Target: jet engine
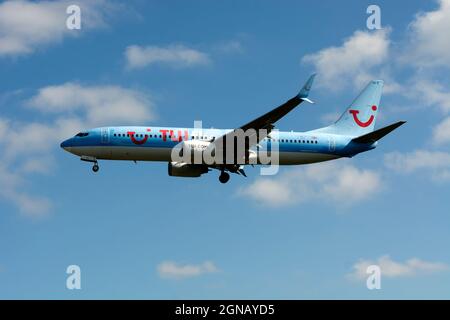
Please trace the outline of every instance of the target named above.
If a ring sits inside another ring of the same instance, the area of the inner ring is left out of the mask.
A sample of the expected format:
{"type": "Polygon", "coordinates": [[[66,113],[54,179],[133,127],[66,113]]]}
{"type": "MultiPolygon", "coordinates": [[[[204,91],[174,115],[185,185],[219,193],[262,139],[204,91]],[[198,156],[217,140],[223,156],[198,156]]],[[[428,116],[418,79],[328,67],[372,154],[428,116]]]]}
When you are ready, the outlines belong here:
{"type": "Polygon", "coordinates": [[[169,176],[186,177],[199,177],[203,174],[208,172],[208,167],[204,165],[191,164],[179,162],[169,162],[168,165],[168,172],[169,176]]]}

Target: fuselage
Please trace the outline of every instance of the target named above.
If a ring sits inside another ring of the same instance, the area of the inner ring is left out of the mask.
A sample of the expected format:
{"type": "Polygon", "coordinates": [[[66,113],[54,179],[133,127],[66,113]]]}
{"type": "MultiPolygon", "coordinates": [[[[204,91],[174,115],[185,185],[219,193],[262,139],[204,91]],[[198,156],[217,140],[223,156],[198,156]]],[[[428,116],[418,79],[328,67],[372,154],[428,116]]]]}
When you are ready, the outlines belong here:
{"type": "MultiPolygon", "coordinates": [[[[231,129],[209,129],[187,128],[159,127],[121,126],[117,127],[102,127],[81,132],[75,136],[61,143],[61,147],[72,154],[108,160],[160,161],[168,162],[172,161],[171,156],[172,149],[181,142],[193,140],[204,141],[211,141],[233,130],[231,129]]],[[[324,133],[320,129],[305,132],[283,131],[272,132],[269,138],[264,138],[257,147],[251,148],[257,155],[272,149],[272,144],[277,143],[279,165],[291,165],[306,164],[331,160],[343,157],[351,157],[359,153],[375,148],[376,144],[363,144],[352,142],[352,136],[324,133]]]]}

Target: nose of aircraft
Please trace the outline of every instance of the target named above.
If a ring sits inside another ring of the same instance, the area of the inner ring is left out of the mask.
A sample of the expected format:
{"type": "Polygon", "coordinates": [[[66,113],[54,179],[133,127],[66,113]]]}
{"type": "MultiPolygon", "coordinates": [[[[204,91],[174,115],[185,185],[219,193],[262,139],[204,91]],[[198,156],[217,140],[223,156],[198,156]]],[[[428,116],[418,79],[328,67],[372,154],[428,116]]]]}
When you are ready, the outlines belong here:
{"type": "Polygon", "coordinates": [[[65,150],[70,152],[71,146],[71,142],[70,140],[72,139],[68,139],[64,141],[60,144],[61,145],[59,146],[65,150]]]}

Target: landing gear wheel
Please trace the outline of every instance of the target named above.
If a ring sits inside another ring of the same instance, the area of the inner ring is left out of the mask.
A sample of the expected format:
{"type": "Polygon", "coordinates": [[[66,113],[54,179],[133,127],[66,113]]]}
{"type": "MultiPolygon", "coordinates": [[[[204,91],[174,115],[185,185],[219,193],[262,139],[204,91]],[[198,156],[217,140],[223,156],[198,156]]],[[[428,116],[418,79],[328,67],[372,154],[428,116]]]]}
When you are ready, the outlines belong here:
{"type": "Polygon", "coordinates": [[[227,183],[229,181],[230,177],[230,175],[228,173],[224,172],[222,172],[219,177],[219,181],[224,184],[225,183],[227,183]]]}
{"type": "Polygon", "coordinates": [[[93,172],[98,172],[99,168],[98,164],[94,164],[92,168],[93,172]]]}

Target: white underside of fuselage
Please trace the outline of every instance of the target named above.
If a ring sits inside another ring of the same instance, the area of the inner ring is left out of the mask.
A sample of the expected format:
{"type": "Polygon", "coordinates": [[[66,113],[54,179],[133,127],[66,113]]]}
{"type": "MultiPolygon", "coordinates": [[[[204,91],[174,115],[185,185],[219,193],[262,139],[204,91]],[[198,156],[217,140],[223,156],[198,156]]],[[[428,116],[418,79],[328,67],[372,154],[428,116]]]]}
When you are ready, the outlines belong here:
{"type": "MultiPolygon", "coordinates": [[[[156,161],[169,162],[173,161],[171,157],[171,148],[150,148],[134,147],[88,146],[84,146],[82,147],[71,147],[66,149],[67,151],[79,156],[89,156],[101,160],[121,160],[144,161],[156,161]]],[[[277,158],[277,154],[273,152],[271,156],[272,161],[271,164],[288,165],[296,165],[327,161],[339,158],[337,155],[312,152],[280,152],[277,158]]],[[[266,164],[267,160],[262,163],[266,164]]]]}

